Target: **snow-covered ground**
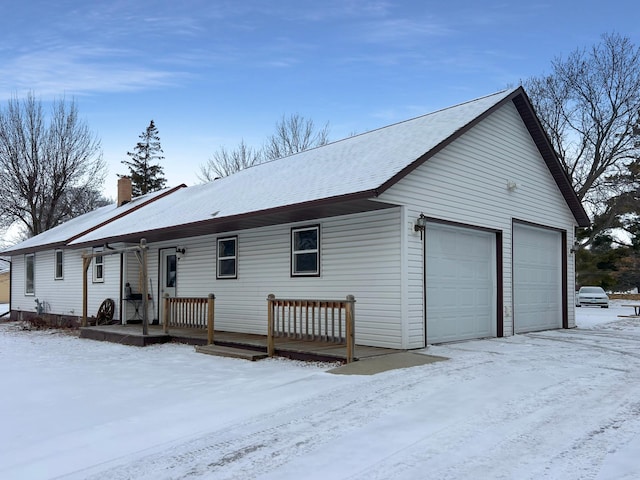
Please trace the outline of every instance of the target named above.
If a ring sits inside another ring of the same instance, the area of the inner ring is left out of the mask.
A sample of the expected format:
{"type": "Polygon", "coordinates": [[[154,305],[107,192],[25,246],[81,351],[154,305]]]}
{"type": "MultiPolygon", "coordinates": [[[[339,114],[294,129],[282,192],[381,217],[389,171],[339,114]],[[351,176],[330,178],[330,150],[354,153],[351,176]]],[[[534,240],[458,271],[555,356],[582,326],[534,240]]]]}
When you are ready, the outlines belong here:
{"type": "Polygon", "coordinates": [[[0,303],[0,315],[1,315],[9,311],[9,304],[6,304],[0,303]]]}
{"type": "Polygon", "coordinates": [[[616,317],[628,311],[615,301],[610,309],[577,308],[579,328],[430,347],[423,352],[450,358],[446,361],[369,376],[332,375],[326,371],[333,366],[272,359],[253,363],[198,354],[190,346],[172,344],[140,348],[83,340],[58,332],[24,332],[14,324],[0,324],[0,478],[5,479],[252,479],[640,479],[640,322],[616,317]]]}

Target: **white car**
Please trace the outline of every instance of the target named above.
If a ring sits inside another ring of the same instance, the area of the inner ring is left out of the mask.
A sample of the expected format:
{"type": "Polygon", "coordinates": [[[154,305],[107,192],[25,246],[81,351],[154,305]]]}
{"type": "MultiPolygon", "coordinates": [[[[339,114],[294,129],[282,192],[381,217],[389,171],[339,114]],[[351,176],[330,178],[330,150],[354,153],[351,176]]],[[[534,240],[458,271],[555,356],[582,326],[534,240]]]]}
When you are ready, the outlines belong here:
{"type": "Polygon", "coordinates": [[[599,306],[602,308],[609,308],[609,298],[605,291],[601,287],[595,286],[582,286],[576,295],[576,307],[587,306],[599,306]]]}

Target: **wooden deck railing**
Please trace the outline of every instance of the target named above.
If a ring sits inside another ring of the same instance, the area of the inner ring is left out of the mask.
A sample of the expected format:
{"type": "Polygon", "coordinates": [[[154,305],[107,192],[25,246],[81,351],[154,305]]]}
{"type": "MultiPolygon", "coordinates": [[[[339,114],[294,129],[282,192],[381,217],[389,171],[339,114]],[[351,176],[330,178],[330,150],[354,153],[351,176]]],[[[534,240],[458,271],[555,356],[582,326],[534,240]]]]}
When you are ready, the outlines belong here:
{"type": "Polygon", "coordinates": [[[267,298],[268,306],[268,324],[267,353],[272,357],[275,352],[275,337],[284,337],[305,340],[321,341],[347,345],[347,363],[353,362],[355,342],[354,328],[355,320],[355,299],[353,295],[348,295],[345,300],[278,299],[271,293],[267,298]]]}
{"type": "Polygon", "coordinates": [[[215,300],[215,294],[209,294],[207,298],[195,297],[170,297],[165,293],[164,300],[163,330],[167,334],[170,327],[179,328],[184,328],[207,329],[208,335],[208,344],[213,344],[215,300]]]}

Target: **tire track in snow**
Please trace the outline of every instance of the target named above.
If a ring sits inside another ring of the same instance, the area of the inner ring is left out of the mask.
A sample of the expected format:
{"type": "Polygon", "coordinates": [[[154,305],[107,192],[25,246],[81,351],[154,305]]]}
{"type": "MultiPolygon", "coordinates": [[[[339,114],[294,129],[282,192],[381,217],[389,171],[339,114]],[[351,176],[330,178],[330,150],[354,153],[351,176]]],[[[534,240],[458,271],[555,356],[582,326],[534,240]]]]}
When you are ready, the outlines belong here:
{"type": "MultiPolygon", "coordinates": [[[[416,386],[429,379],[429,375],[442,369],[445,362],[389,373],[394,379],[381,382],[376,375],[355,385],[336,388],[322,395],[308,399],[302,404],[285,404],[280,411],[271,416],[257,416],[192,440],[140,458],[130,457],[130,462],[83,478],[92,479],[181,479],[208,476],[218,479],[248,479],[271,470],[308,451],[337,437],[343,432],[366,425],[382,414],[387,409],[394,409],[405,403],[414,401],[416,386]]],[[[461,362],[460,366],[450,370],[460,371],[473,367],[478,364],[461,362]]]]}
{"type": "MultiPolygon", "coordinates": [[[[475,478],[508,479],[532,479],[551,478],[547,474],[552,464],[556,475],[561,468],[566,474],[563,479],[587,479],[594,465],[600,465],[605,456],[633,438],[640,422],[640,403],[633,389],[622,392],[616,388],[607,389],[610,374],[619,376],[622,384],[637,385],[640,381],[640,362],[634,360],[640,357],[629,351],[604,347],[599,350],[613,366],[598,365],[599,359],[593,359],[592,368],[585,372],[590,380],[586,383],[585,378],[560,378],[541,395],[533,394],[515,397],[496,410],[488,412],[485,418],[470,419],[470,423],[422,439],[400,452],[395,452],[348,479],[353,480],[414,479],[419,478],[457,479],[475,478]],[[591,421],[588,414],[593,402],[611,410],[608,421],[601,425],[591,421]],[[508,471],[501,460],[503,456],[515,451],[528,453],[515,470],[508,471]],[[573,432],[576,424],[584,424],[586,431],[575,439],[565,435],[549,438],[549,431],[573,432]],[[495,442],[488,457],[486,448],[476,448],[488,441],[495,442]],[[477,434],[486,430],[491,431],[492,439],[487,439],[477,434]],[[567,410],[558,409],[557,405],[568,400],[567,410]],[[434,444],[440,446],[436,452],[428,447],[434,444]],[[459,462],[452,461],[452,457],[461,458],[459,462]],[[586,403],[580,403],[583,398],[588,399],[586,403]]],[[[559,340],[554,336],[526,334],[542,340],[559,340]]],[[[564,354],[560,354],[547,359],[562,365],[564,354]]],[[[588,348],[599,347],[579,340],[575,343],[588,348]]],[[[631,342],[629,348],[637,349],[637,342],[631,342]]]]}
{"type": "MultiPolygon", "coordinates": [[[[370,480],[427,478],[450,479],[484,478],[499,479],[536,479],[547,478],[548,467],[553,464],[557,474],[557,462],[566,471],[565,479],[586,479],[594,464],[599,465],[606,454],[617,445],[624,444],[638,429],[630,424],[639,421],[640,403],[631,392],[619,400],[605,425],[593,424],[581,411],[588,411],[587,405],[580,405],[579,399],[583,397],[593,401],[593,394],[601,389],[598,399],[605,408],[611,409],[610,397],[619,393],[601,388],[609,383],[605,379],[608,374],[603,372],[589,384],[585,384],[583,378],[560,379],[543,392],[516,396],[483,417],[470,420],[468,424],[456,425],[419,440],[409,447],[391,454],[349,478],[351,480],[370,480]],[[576,423],[584,423],[587,432],[577,438],[571,438],[571,434],[548,436],[551,431],[574,432],[576,423]],[[577,399],[574,411],[558,409],[557,405],[569,396],[577,399]],[[504,455],[520,457],[517,468],[510,470],[502,460],[504,455]],[[627,438],[620,436],[620,429],[628,430],[627,438]],[[484,438],[482,431],[491,431],[491,438],[484,438]],[[486,442],[494,442],[491,449],[485,448],[486,442]],[[437,451],[428,446],[438,445],[437,451]],[[570,446],[565,445],[568,438],[570,446]]],[[[640,381],[638,374],[629,376],[629,381],[640,381]]]]}
{"type": "MultiPolygon", "coordinates": [[[[585,462],[599,462],[609,449],[616,448],[613,436],[635,414],[634,405],[628,398],[619,398],[620,404],[603,425],[589,424],[580,412],[558,410],[557,405],[568,397],[594,399],[594,392],[608,383],[603,380],[605,375],[619,375],[637,383],[639,377],[628,372],[638,370],[637,355],[620,347],[612,348],[595,344],[591,338],[558,339],[556,335],[530,334],[524,336],[544,354],[546,341],[564,341],[583,348],[595,349],[602,358],[594,358],[584,374],[593,376],[588,383],[584,378],[566,378],[560,374],[539,392],[522,391],[493,408],[480,409],[478,417],[469,417],[457,423],[447,423],[411,444],[391,452],[385,457],[370,463],[351,479],[415,478],[427,466],[429,475],[435,478],[545,478],[546,466],[554,462],[566,465],[567,478],[580,478],[576,474],[585,468],[585,462]],[[544,438],[551,428],[572,430],[571,423],[585,422],[585,430],[579,438],[560,436],[561,440],[548,441],[544,438]],[[506,452],[523,455],[522,470],[508,472],[500,469],[500,456],[506,452]],[[495,454],[487,455],[486,441],[478,432],[492,431],[495,454]],[[451,455],[456,455],[460,462],[451,462],[451,455]]],[[[482,380],[489,382],[510,373],[503,356],[494,351],[465,350],[465,354],[454,360],[380,375],[358,381],[295,404],[288,403],[270,416],[256,416],[191,440],[177,443],[151,455],[146,451],[132,454],[124,465],[107,468],[86,479],[184,479],[191,478],[248,479],[267,474],[290,462],[370,424],[388,412],[419,406],[421,398],[430,393],[417,386],[438,378],[443,386],[448,373],[456,372],[456,379],[463,382],[477,380],[478,361],[497,365],[495,370],[487,369],[482,380]]],[[[562,365],[569,357],[558,351],[545,355],[544,361],[562,365]]],[[[602,389],[597,398],[605,404],[608,398],[620,394],[602,389]]],[[[638,342],[629,342],[628,347],[635,350],[638,342]]],[[[536,364],[527,367],[532,374],[536,371],[536,364]]],[[[489,344],[478,344],[482,348],[493,349],[489,344]]],[[[443,349],[457,350],[458,345],[443,349]]]]}
{"type": "Polygon", "coordinates": [[[532,333],[524,334],[529,338],[563,342],[591,349],[595,348],[604,351],[611,352],[640,359],[640,353],[638,353],[640,345],[640,338],[633,337],[629,338],[622,337],[614,334],[596,334],[579,332],[579,334],[570,334],[566,336],[554,335],[539,333],[532,333]],[[615,348],[601,343],[596,337],[605,337],[615,339],[617,344],[615,348]],[[626,350],[622,347],[629,347],[634,351],[626,350]]]}

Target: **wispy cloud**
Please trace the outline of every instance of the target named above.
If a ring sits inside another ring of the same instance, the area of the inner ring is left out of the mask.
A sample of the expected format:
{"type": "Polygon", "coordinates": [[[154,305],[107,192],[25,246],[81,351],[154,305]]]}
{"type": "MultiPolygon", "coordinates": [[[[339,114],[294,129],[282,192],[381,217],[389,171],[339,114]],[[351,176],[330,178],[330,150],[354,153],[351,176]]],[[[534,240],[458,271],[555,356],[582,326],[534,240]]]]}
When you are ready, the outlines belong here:
{"type": "Polygon", "coordinates": [[[373,43],[384,44],[388,46],[406,46],[407,44],[416,45],[430,37],[444,37],[454,34],[455,30],[446,24],[426,19],[388,18],[364,23],[360,31],[362,38],[366,41],[373,43]]]}
{"type": "Polygon", "coordinates": [[[28,91],[33,91],[42,96],[60,95],[67,92],[76,95],[98,92],[122,92],[177,84],[185,79],[186,73],[153,67],[148,64],[141,65],[132,60],[129,52],[98,47],[70,47],[68,48],[55,48],[22,52],[13,58],[0,64],[0,96],[5,98],[28,91]]]}

